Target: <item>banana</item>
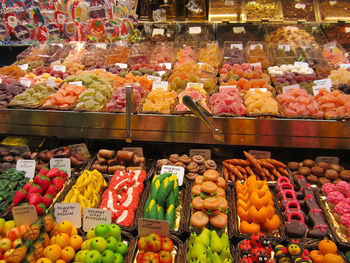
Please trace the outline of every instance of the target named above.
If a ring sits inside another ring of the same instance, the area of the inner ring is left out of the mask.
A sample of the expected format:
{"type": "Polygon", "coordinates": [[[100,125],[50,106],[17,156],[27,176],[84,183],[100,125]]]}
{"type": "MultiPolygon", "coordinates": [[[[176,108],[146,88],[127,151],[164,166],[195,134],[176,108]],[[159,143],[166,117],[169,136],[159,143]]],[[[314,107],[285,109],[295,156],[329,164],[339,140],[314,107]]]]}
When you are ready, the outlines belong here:
{"type": "Polygon", "coordinates": [[[65,197],[63,202],[65,203],[69,202],[72,197],[74,193],[74,191],[72,190],[70,190],[65,197]]]}
{"type": "Polygon", "coordinates": [[[75,186],[81,185],[84,181],[85,174],[84,173],[80,175],[77,180],[75,184],[75,186]]]}
{"type": "Polygon", "coordinates": [[[69,202],[70,203],[76,203],[78,198],[78,195],[73,195],[69,202]]]}
{"type": "Polygon", "coordinates": [[[90,184],[92,180],[92,174],[90,173],[88,173],[87,177],[84,181],[82,185],[83,187],[90,184]]]}
{"type": "Polygon", "coordinates": [[[85,192],[84,191],[84,195],[85,199],[91,199],[92,191],[93,193],[92,186],[90,185],[88,185],[85,192]]]}

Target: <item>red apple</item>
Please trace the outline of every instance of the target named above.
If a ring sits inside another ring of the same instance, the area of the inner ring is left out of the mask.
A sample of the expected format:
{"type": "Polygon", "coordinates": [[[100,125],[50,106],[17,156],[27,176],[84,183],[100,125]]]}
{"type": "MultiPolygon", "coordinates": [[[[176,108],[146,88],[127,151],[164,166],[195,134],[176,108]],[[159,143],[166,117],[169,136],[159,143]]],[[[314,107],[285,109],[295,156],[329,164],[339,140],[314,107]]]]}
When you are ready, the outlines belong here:
{"type": "Polygon", "coordinates": [[[160,261],[160,263],[172,263],[172,256],[171,252],[163,250],[162,249],[159,253],[160,261]]]}
{"type": "Polygon", "coordinates": [[[160,235],[153,233],[146,238],[147,241],[146,246],[146,250],[148,251],[157,252],[161,250],[163,246],[163,239],[160,235]]]}
{"type": "Polygon", "coordinates": [[[139,263],[141,262],[145,252],[144,250],[139,250],[139,251],[136,258],[136,262],[139,263]]]}
{"type": "Polygon", "coordinates": [[[158,253],[154,253],[154,252],[149,251],[145,253],[142,258],[141,263],[160,263],[160,258],[158,253]]]}
{"type": "Polygon", "coordinates": [[[147,242],[146,237],[142,237],[138,240],[137,245],[139,250],[145,250],[146,248],[146,246],[147,242]]]}
{"type": "Polygon", "coordinates": [[[163,245],[162,250],[163,250],[171,252],[173,249],[173,243],[171,239],[167,237],[163,238],[163,245]]]}

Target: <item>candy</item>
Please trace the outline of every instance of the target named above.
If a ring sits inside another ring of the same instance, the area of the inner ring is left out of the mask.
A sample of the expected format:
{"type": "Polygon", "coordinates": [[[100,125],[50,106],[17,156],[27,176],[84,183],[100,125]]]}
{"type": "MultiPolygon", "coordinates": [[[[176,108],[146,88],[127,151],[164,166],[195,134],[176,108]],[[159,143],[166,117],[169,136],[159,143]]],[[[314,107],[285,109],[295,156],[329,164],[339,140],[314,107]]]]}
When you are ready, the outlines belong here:
{"type": "Polygon", "coordinates": [[[176,56],[176,65],[180,65],[186,62],[195,62],[196,60],[196,52],[191,46],[187,46],[187,45],[178,50],[176,56]]]}
{"type": "Polygon", "coordinates": [[[324,89],[321,89],[317,95],[316,94],[315,98],[318,104],[320,110],[324,112],[324,116],[330,118],[349,116],[350,116],[350,95],[343,94],[338,90],[337,90],[330,92],[324,89]]]}
{"type": "Polygon", "coordinates": [[[120,76],[116,76],[115,80],[113,82],[113,88],[116,89],[123,86],[127,83],[139,83],[144,90],[148,90],[149,91],[152,89],[153,79],[149,79],[146,75],[142,76],[135,76],[131,73],[129,73],[125,75],[125,78],[124,78],[120,76]]]}
{"type": "Polygon", "coordinates": [[[278,114],[278,105],[277,101],[272,98],[272,93],[268,91],[266,92],[257,89],[253,91],[249,89],[244,97],[244,102],[247,108],[248,113],[253,114],[278,114]]]}
{"type": "Polygon", "coordinates": [[[265,79],[255,79],[249,80],[245,78],[241,78],[237,81],[234,79],[230,79],[226,82],[223,82],[219,85],[224,86],[237,86],[240,91],[240,92],[244,93],[249,90],[252,89],[257,89],[264,88],[271,92],[272,90],[273,92],[273,87],[270,85],[268,83],[265,79]]]}
{"type": "Polygon", "coordinates": [[[237,88],[232,88],[226,87],[228,88],[221,88],[219,92],[212,95],[209,100],[210,104],[213,105],[213,113],[219,114],[222,113],[230,113],[235,115],[242,116],[246,114],[247,110],[243,103],[243,101],[237,88]]]}
{"type": "Polygon", "coordinates": [[[247,58],[247,62],[250,63],[258,63],[260,62],[262,67],[265,68],[269,67],[270,63],[269,60],[268,55],[263,45],[263,44],[256,43],[252,44],[248,43],[247,58]]]}
{"type": "Polygon", "coordinates": [[[221,55],[218,46],[218,44],[214,42],[215,43],[208,43],[201,47],[199,54],[199,57],[198,62],[203,63],[209,64],[213,66],[214,68],[218,68],[221,62],[221,55]]]}
{"type": "Polygon", "coordinates": [[[277,1],[265,0],[260,0],[258,1],[248,1],[246,5],[246,12],[247,20],[260,20],[264,18],[268,18],[272,19],[277,18],[278,14],[278,6],[276,2],[277,1]]]}
{"type": "Polygon", "coordinates": [[[53,94],[55,91],[54,89],[47,86],[43,84],[37,84],[39,85],[35,85],[30,88],[26,89],[23,93],[20,94],[15,96],[14,98],[10,103],[10,105],[15,106],[31,107],[35,107],[39,106],[39,104],[47,99],[49,95],[53,94]]]}
{"type": "Polygon", "coordinates": [[[220,82],[226,82],[230,79],[234,79],[237,80],[242,77],[248,79],[265,79],[269,84],[270,80],[270,77],[265,73],[263,71],[260,66],[251,66],[253,65],[246,63],[241,64],[243,65],[236,64],[232,65],[228,64],[224,64],[220,71],[220,82]]]}
{"type": "Polygon", "coordinates": [[[19,67],[14,65],[9,65],[11,66],[5,66],[0,68],[0,75],[13,76],[15,78],[23,77],[26,73],[27,72],[23,70],[19,67]]]}
{"type": "Polygon", "coordinates": [[[160,88],[154,88],[148,95],[148,96],[143,105],[143,111],[158,112],[162,113],[169,114],[172,106],[174,103],[177,96],[177,93],[174,91],[165,91],[164,89],[160,88]]]}
{"type": "MultiPolygon", "coordinates": [[[[106,110],[108,111],[112,111],[125,112],[126,110],[126,87],[124,86],[115,90],[110,101],[106,104],[106,110]]],[[[133,91],[134,103],[136,108],[138,107],[141,102],[141,100],[145,94],[145,92],[143,88],[137,83],[136,83],[132,85],[133,91]]]]}
{"type": "Polygon", "coordinates": [[[180,112],[187,111],[189,111],[189,109],[184,105],[182,101],[182,97],[185,95],[189,95],[203,107],[209,112],[210,112],[209,108],[208,108],[206,100],[207,100],[207,95],[205,91],[201,86],[197,84],[194,84],[189,87],[188,87],[178,95],[179,101],[179,105],[176,106],[176,110],[180,112]]]}
{"type": "Polygon", "coordinates": [[[339,64],[350,64],[350,62],[348,58],[346,57],[344,52],[340,49],[337,47],[335,47],[330,49],[324,48],[323,53],[324,57],[327,59],[328,63],[331,68],[336,69],[341,65],[339,64]]]}

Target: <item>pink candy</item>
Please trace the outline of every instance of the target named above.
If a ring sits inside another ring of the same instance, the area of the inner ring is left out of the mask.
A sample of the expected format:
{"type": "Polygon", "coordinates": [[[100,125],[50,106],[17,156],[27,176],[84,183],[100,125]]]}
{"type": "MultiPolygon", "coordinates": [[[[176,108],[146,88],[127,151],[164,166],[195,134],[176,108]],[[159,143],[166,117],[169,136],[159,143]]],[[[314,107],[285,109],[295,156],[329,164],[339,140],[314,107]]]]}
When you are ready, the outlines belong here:
{"type": "Polygon", "coordinates": [[[324,194],[325,193],[327,195],[332,192],[337,191],[337,190],[336,186],[332,183],[327,183],[325,184],[324,184],[321,188],[324,194]]]}
{"type": "Polygon", "coordinates": [[[222,87],[218,93],[214,93],[210,98],[209,101],[213,106],[214,107],[213,112],[217,114],[222,113],[229,113],[241,116],[247,114],[247,110],[243,103],[243,101],[237,88],[228,88],[222,87]]]}

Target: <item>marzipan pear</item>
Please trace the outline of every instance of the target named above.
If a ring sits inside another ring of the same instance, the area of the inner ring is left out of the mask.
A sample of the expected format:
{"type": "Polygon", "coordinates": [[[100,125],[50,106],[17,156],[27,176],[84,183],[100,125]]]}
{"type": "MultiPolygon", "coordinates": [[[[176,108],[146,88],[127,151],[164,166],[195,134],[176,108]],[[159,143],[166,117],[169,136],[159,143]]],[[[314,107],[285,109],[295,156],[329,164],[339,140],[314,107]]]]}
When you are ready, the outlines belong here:
{"type": "Polygon", "coordinates": [[[206,254],[205,248],[204,246],[201,239],[198,237],[196,237],[191,251],[191,258],[194,259],[198,259],[200,255],[204,254],[205,256],[206,254]]]}
{"type": "Polygon", "coordinates": [[[210,240],[210,230],[209,230],[205,228],[205,230],[204,228],[199,236],[199,239],[200,237],[202,241],[204,246],[209,246],[210,240]]]}
{"type": "Polygon", "coordinates": [[[213,254],[213,258],[212,263],[221,263],[221,261],[219,256],[216,252],[213,254]]]}
{"type": "Polygon", "coordinates": [[[223,244],[221,240],[214,229],[210,233],[210,247],[212,250],[212,252],[220,253],[224,247],[223,244]]]}

